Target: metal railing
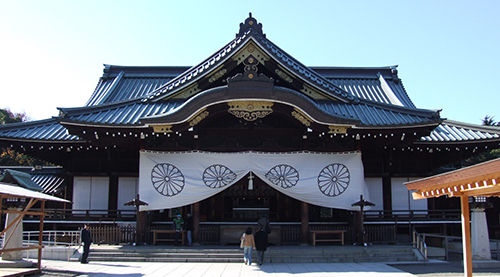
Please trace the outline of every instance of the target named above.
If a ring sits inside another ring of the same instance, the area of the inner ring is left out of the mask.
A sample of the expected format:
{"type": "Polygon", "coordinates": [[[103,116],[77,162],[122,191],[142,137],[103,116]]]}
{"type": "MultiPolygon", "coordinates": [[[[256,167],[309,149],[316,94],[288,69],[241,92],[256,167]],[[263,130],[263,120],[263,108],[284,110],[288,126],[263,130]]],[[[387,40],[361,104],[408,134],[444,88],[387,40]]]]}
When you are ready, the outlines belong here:
{"type": "MultiPolygon", "coordinates": [[[[47,231],[48,230],[42,232],[42,244],[46,246],[78,246],[80,243],[80,231],[59,231],[61,230],[47,231]]],[[[23,231],[23,245],[34,245],[39,243],[39,231],[23,231]]]]}
{"type": "MultiPolygon", "coordinates": [[[[413,233],[413,246],[418,249],[417,245],[424,245],[427,252],[430,246],[431,247],[443,248],[444,252],[443,256],[434,254],[431,254],[432,257],[441,257],[445,260],[453,259],[453,257],[450,258],[450,254],[455,254],[462,255],[462,247],[455,248],[451,246],[455,243],[462,243],[462,238],[458,236],[453,236],[437,234],[423,233],[417,233],[415,230],[413,233]]],[[[492,259],[500,259],[500,240],[490,240],[490,250],[492,259]]],[[[426,252],[427,258],[430,255],[426,252]]],[[[422,251],[418,250],[422,253],[422,251]]]]}
{"type": "Polygon", "coordinates": [[[417,249],[424,258],[426,261],[428,258],[428,251],[426,241],[425,243],[426,234],[421,234],[415,231],[413,231],[413,235],[412,246],[417,249]]]}
{"type": "MultiPolygon", "coordinates": [[[[45,213],[44,220],[65,220],[63,221],[79,220],[96,221],[103,222],[126,221],[136,221],[136,210],[107,210],[103,209],[99,210],[66,209],[57,209],[44,209],[45,213]]],[[[39,216],[25,216],[25,220],[39,220],[39,216]]]]}

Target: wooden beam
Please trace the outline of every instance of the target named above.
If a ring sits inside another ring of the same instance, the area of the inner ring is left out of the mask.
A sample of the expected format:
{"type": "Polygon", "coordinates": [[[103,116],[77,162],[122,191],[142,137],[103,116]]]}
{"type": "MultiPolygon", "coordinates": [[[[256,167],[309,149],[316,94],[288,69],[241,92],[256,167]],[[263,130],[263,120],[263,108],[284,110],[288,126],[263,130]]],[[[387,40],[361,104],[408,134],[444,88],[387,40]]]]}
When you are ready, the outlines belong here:
{"type": "Polygon", "coordinates": [[[0,231],[0,237],[4,235],[7,230],[8,230],[14,226],[14,224],[17,226],[19,219],[20,221],[23,217],[25,212],[29,210],[38,200],[32,198],[28,203],[23,212],[20,213],[1,233],[0,231]]]}
{"type": "Polygon", "coordinates": [[[44,247],[42,246],[36,245],[38,246],[33,246],[17,248],[0,249],[0,253],[6,252],[17,251],[22,251],[32,249],[39,249],[44,247]]]}
{"type": "Polygon", "coordinates": [[[468,277],[472,277],[472,265],[471,242],[470,219],[469,211],[469,207],[468,196],[463,195],[459,198],[461,199],[462,227],[462,234],[463,254],[464,276],[468,277]]]}

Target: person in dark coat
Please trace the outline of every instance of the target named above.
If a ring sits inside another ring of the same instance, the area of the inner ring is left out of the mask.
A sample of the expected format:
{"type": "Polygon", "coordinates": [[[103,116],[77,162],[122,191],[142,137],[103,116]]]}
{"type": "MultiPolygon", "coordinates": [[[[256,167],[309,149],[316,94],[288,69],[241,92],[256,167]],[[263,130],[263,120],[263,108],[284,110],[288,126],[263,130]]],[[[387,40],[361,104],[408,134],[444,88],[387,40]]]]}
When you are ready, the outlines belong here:
{"type": "Polygon", "coordinates": [[[264,225],[256,232],[254,236],[257,253],[257,262],[261,265],[263,264],[264,258],[264,252],[266,251],[268,244],[268,233],[265,229],[265,225],[264,225]]]}
{"type": "Polygon", "coordinates": [[[192,232],[194,227],[193,224],[193,218],[191,214],[189,213],[188,212],[187,219],[185,224],[185,228],[187,232],[187,242],[188,246],[192,246],[192,232]]]}
{"type": "Polygon", "coordinates": [[[88,263],[88,257],[90,250],[90,246],[92,242],[92,239],[91,234],[89,229],[89,225],[85,224],[83,229],[81,231],[81,241],[83,244],[83,253],[81,259],[81,263],[84,264],[88,263]]]}

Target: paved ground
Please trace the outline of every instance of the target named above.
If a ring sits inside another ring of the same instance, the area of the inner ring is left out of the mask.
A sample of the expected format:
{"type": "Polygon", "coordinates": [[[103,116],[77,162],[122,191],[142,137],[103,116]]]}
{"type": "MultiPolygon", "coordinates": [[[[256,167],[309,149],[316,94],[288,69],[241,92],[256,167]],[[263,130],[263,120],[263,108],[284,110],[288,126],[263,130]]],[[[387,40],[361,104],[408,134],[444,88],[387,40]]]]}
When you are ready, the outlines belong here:
{"type": "MultiPolygon", "coordinates": [[[[81,276],[101,276],[105,277],[122,276],[130,277],[161,276],[175,277],[218,276],[238,277],[249,276],[253,277],[272,276],[329,277],[349,277],[353,276],[384,277],[409,277],[413,276],[426,277],[448,277],[463,276],[461,263],[435,263],[398,265],[390,266],[383,263],[310,263],[292,264],[288,263],[280,264],[266,264],[262,266],[253,265],[249,266],[236,263],[161,263],[133,262],[126,263],[122,262],[91,262],[87,264],[81,264],[77,262],[71,262],[48,260],[44,260],[42,274],[37,276],[49,277],[56,276],[68,277],[81,276]]],[[[491,269],[480,269],[474,270],[474,276],[500,276],[500,267],[491,269]]]]}
{"type": "Polygon", "coordinates": [[[68,262],[52,261],[44,260],[44,268],[42,276],[126,276],[130,277],[157,276],[179,277],[184,276],[225,276],[229,277],[248,276],[254,277],[265,276],[305,276],[309,277],[330,276],[349,277],[353,276],[388,277],[410,277],[415,275],[413,275],[382,263],[332,263],[326,264],[320,263],[288,264],[290,263],[276,264],[265,264],[262,266],[253,265],[249,266],[237,263],[142,263],[91,262],[88,264],[82,264],[74,262],[68,262]]]}

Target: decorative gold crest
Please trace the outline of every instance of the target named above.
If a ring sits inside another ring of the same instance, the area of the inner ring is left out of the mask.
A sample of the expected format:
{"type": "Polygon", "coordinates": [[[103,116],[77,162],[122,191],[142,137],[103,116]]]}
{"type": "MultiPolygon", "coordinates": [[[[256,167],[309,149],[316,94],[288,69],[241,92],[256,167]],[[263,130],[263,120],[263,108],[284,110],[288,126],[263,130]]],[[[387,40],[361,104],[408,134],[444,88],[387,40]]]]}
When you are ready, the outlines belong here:
{"type": "Polygon", "coordinates": [[[328,133],[331,134],[346,134],[347,132],[348,127],[346,126],[328,125],[329,129],[328,133]]]}
{"type": "Polygon", "coordinates": [[[173,125],[154,125],[152,126],[155,133],[172,133],[173,131],[171,130],[172,126],[173,125]]]}
{"type": "Polygon", "coordinates": [[[263,118],[273,112],[272,108],[273,104],[272,102],[262,101],[233,101],[228,103],[229,108],[228,112],[232,114],[238,118],[241,118],[247,121],[254,121],[259,118],[263,118]]]}

